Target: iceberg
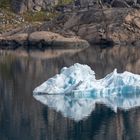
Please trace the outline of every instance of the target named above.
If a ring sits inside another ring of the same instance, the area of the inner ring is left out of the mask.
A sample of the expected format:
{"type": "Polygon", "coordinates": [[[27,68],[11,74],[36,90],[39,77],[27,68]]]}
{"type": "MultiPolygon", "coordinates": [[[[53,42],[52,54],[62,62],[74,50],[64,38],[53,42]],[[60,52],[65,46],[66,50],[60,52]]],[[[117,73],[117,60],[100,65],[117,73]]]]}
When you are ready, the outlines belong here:
{"type": "Polygon", "coordinates": [[[116,112],[117,112],[118,109],[128,110],[132,108],[140,106],[140,75],[131,73],[129,72],[117,73],[116,69],[111,73],[104,77],[104,78],[97,80],[95,76],[95,72],[88,66],[77,63],[68,68],[66,67],[62,68],[61,72],[48,80],[36,88],[34,89],[33,94],[34,98],[44,104],[50,107],[55,109],[56,111],[60,111],[63,115],[63,116],[71,118],[77,121],[81,120],[86,117],[90,115],[91,112],[95,109],[96,105],[96,103],[101,103],[109,107],[116,112]]]}

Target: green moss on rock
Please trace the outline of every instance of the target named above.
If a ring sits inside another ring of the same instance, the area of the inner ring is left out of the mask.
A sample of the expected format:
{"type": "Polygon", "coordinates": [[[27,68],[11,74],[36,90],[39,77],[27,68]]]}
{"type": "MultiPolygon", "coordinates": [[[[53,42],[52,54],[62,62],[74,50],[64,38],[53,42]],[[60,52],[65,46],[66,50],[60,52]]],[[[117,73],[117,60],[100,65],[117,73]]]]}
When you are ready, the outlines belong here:
{"type": "Polygon", "coordinates": [[[27,12],[23,14],[23,16],[25,20],[25,21],[32,22],[41,21],[39,22],[43,21],[50,20],[57,16],[57,13],[53,12],[41,11],[37,12],[27,12]]]}
{"type": "Polygon", "coordinates": [[[10,8],[11,0],[0,0],[0,8],[7,8],[5,9],[10,8]]]}
{"type": "Polygon", "coordinates": [[[70,4],[74,1],[72,0],[59,0],[58,4],[59,6],[64,5],[70,4]]]}

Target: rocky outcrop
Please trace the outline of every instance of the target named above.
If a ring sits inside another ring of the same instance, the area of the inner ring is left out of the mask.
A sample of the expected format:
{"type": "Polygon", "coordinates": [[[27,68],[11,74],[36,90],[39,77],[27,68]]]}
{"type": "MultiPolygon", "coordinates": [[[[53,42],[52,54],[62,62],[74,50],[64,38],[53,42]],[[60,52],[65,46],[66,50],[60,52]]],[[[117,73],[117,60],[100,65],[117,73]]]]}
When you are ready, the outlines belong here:
{"type": "Polygon", "coordinates": [[[33,32],[33,33],[29,35],[29,39],[28,39],[31,46],[38,44],[37,46],[41,45],[40,44],[40,42],[42,46],[55,47],[56,49],[59,48],[80,48],[89,47],[89,45],[87,41],[80,39],[77,37],[67,38],[59,34],[50,32],[42,31],[40,32],[33,32]]]}
{"type": "Polygon", "coordinates": [[[9,47],[15,49],[20,47],[20,46],[24,47],[28,47],[30,49],[42,49],[53,48],[58,49],[62,48],[67,49],[75,49],[89,47],[89,43],[85,40],[80,39],[77,37],[67,38],[56,33],[43,31],[34,32],[30,34],[25,33],[12,35],[13,36],[0,36],[0,45],[2,49],[9,49],[9,47]]]}
{"type": "Polygon", "coordinates": [[[24,33],[22,34],[17,34],[10,36],[2,36],[1,34],[0,39],[0,48],[3,49],[15,49],[19,47],[20,46],[27,46],[28,42],[28,34],[24,33]]]}
{"type": "Polygon", "coordinates": [[[58,32],[63,32],[64,35],[69,33],[69,31],[70,31],[91,43],[92,44],[97,44],[102,42],[105,43],[109,42],[114,42],[114,44],[132,44],[137,41],[140,40],[140,10],[138,10],[130,8],[106,8],[102,9],[95,9],[87,11],[70,14],[69,16],[64,14],[61,18],[57,18],[57,20],[53,22],[53,26],[49,26],[48,22],[46,25],[48,26],[42,26],[41,30],[49,29],[50,30],[54,30],[58,32]]]}
{"type": "MultiPolygon", "coordinates": [[[[43,9],[44,10],[49,10],[53,9],[53,7],[57,5],[61,6],[61,4],[65,6],[70,4],[72,9],[75,8],[83,8],[98,5],[98,6],[105,5],[109,5],[113,7],[124,7],[122,8],[130,7],[134,7],[134,6],[138,8],[140,3],[140,0],[74,0],[76,1],[70,0],[61,0],[63,1],[55,0],[19,0],[21,1],[17,0],[12,0],[12,8],[15,12],[20,13],[22,13],[28,11],[39,11],[43,9]]],[[[66,8],[68,8],[67,6],[66,8]]]]}
{"type": "Polygon", "coordinates": [[[22,16],[11,13],[10,13],[0,9],[0,26],[10,24],[18,24],[22,22],[24,22],[24,18],[22,16]],[[7,16],[9,15],[9,17],[7,16]]]}
{"type": "Polygon", "coordinates": [[[114,0],[113,2],[112,0],[111,6],[114,7],[118,7],[121,8],[119,7],[126,8],[130,7],[128,3],[126,1],[118,0],[114,0]]]}
{"type": "Polygon", "coordinates": [[[33,10],[37,11],[35,10],[39,11],[38,10],[40,11],[41,9],[45,9],[45,10],[50,7],[54,5],[59,1],[57,0],[19,0],[21,1],[17,0],[12,0],[12,8],[15,12],[20,13],[26,12],[27,10],[29,11],[33,11],[33,10]]]}
{"type": "Polygon", "coordinates": [[[23,45],[28,46],[37,46],[40,48],[52,47],[53,45],[55,48],[61,46],[67,48],[74,48],[85,47],[89,46],[88,42],[91,44],[104,44],[108,46],[110,45],[119,44],[123,45],[128,44],[132,45],[139,46],[140,42],[139,43],[140,37],[140,10],[131,8],[106,8],[100,9],[94,8],[96,9],[92,9],[84,11],[78,11],[78,12],[62,14],[56,18],[51,21],[44,23],[40,26],[34,27],[30,25],[29,27],[19,29],[19,30],[12,31],[8,33],[3,34],[3,36],[7,38],[7,36],[11,38],[11,35],[20,34],[20,35],[26,33],[28,34],[28,41],[22,41],[18,43],[17,44],[17,40],[11,41],[12,39],[9,41],[5,41],[4,39],[0,41],[1,43],[6,45],[16,44],[15,46],[23,45]],[[78,38],[80,37],[81,39],[78,38]]]}
{"type": "MultiPolygon", "coordinates": [[[[89,46],[88,42],[91,44],[104,44],[108,45],[121,44],[131,44],[139,46],[140,34],[140,9],[135,9],[131,7],[135,6],[140,4],[140,0],[134,1],[136,0],[127,0],[123,1],[119,0],[103,0],[103,3],[108,3],[114,7],[108,7],[104,6],[99,8],[95,7],[90,9],[81,9],[70,12],[62,13],[57,17],[52,20],[45,23],[41,23],[35,27],[32,23],[29,27],[25,27],[17,30],[11,31],[2,35],[0,43],[4,45],[4,44],[8,46],[14,44],[17,46],[22,46],[24,45],[29,46],[33,46],[37,45],[41,48],[52,47],[52,46],[56,47],[60,46],[70,48],[85,47],[89,46]],[[28,39],[18,40],[10,39],[12,34],[14,39],[16,34],[21,36],[26,33],[28,35],[28,39]]],[[[28,0],[24,0],[23,5],[26,7],[27,2],[32,2],[28,0]]],[[[94,3],[96,0],[88,0],[88,2],[94,3]]],[[[84,5],[85,0],[81,0],[79,4],[83,3],[84,5]]],[[[34,4],[38,2],[38,0],[33,1],[34,4]]],[[[36,7],[36,11],[40,9],[39,7],[36,7]]],[[[42,4],[40,0],[38,4],[42,4]]],[[[53,2],[46,0],[51,3],[53,2]]]]}
{"type": "Polygon", "coordinates": [[[13,29],[14,28],[18,27],[19,25],[23,25],[25,22],[24,18],[22,17],[24,16],[19,15],[14,13],[9,10],[5,10],[5,9],[0,7],[0,33],[6,32],[13,29]]]}

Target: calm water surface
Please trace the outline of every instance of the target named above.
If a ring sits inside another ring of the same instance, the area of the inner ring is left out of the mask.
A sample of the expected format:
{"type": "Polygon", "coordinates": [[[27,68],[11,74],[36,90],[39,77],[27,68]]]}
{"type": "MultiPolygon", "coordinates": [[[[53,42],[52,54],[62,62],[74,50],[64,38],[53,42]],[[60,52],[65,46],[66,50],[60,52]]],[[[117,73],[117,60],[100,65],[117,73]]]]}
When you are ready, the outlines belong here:
{"type": "Polygon", "coordinates": [[[117,47],[105,49],[102,50],[95,47],[92,47],[85,50],[75,52],[69,49],[70,53],[64,50],[58,50],[56,51],[52,50],[44,52],[30,52],[28,53],[24,51],[10,52],[0,51],[0,140],[140,140],[140,107],[131,110],[126,112],[119,110],[117,114],[116,114],[108,108],[102,105],[97,105],[96,110],[92,112],[92,114],[82,121],[76,122],[68,118],[64,118],[61,114],[42,104],[34,99],[32,95],[32,92],[34,88],[54,75],[59,72],[62,67],[71,65],[78,62],[84,64],[88,64],[96,73],[96,78],[102,78],[107,74],[113,71],[114,68],[117,68],[120,73],[126,70],[140,75],[140,48],[121,47],[117,47]]]}

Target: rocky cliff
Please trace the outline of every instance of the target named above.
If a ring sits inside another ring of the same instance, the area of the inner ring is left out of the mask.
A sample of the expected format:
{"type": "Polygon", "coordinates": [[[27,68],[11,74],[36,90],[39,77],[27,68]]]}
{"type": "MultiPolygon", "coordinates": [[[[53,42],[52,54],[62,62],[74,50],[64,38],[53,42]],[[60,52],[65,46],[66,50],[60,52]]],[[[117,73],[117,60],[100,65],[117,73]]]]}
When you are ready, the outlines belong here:
{"type": "MultiPolygon", "coordinates": [[[[59,35],[64,37],[63,39],[59,40],[56,38],[55,42],[58,44],[62,43],[66,43],[70,45],[76,42],[75,46],[82,46],[80,41],[78,39],[78,45],[77,44],[77,40],[73,39],[73,37],[84,40],[85,44],[88,44],[87,41],[91,44],[106,44],[106,46],[117,44],[126,45],[140,46],[140,0],[134,1],[136,0],[127,0],[123,1],[119,0],[107,0],[102,2],[99,0],[95,1],[95,0],[83,0],[74,2],[75,10],[67,12],[63,11],[57,11],[57,16],[52,18],[51,20],[46,20],[42,21],[38,20],[39,23],[35,24],[35,22],[29,22],[21,20],[20,21],[21,24],[17,24],[15,31],[11,27],[9,32],[5,32],[1,31],[0,42],[1,46],[7,45],[8,46],[14,46],[24,44],[24,43],[29,45],[35,42],[30,41],[28,37],[34,32],[36,32],[39,46],[44,46],[44,42],[45,40],[45,44],[49,42],[44,39],[44,35],[42,35],[42,38],[38,39],[40,36],[40,31],[45,31],[59,34],[59,35]],[[92,5],[86,6],[87,3],[92,5]],[[72,38],[69,42],[68,38],[72,38]],[[86,7],[81,7],[85,4],[86,7]],[[17,38],[18,37],[21,39],[17,40],[17,38]],[[22,26],[24,22],[25,26],[22,26]],[[24,37],[26,34],[26,40],[24,37]],[[20,28],[16,28],[20,26],[20,28]]],[[[45,1],[32,1],[30,0],[18,1],[12,0],[13,4],[12,6],[16,8],[21,12],[28,10],[34,10],[38,11],[42,9],[45,1]],[[22,10],[19,8],[23,8],[22,10]]],[[[47,1],[49,5],[43,8],[46,8],[56,5],[67,9],[68,8],[62,4],[71,5],[73,4],[71,0],[55,1],[52,2],[51,0],[47,1]]],[[[40,12],[31,12],[31,19],[34,13],[38,13],[42,12],[41,10],[40,12]]],[[[2,25],[4,25],[4,31],[6,30],[5,27],[6,24],[2,22],[2,25]]],[[[45,12],[45,18],[47,11],[42,11],[44,12],[45,12]]],[[[11,22],[11,18],[8,17],[11,22]]],[[[12,18],[13,20],[13,15],[12,18]]]]}
{"type": "Polygon", "coordinates": [[[40,28],[40,30],[50,30],[54,32],[58,32],[63,35],[66,36],[76,35],[81,37],[81,38],[86,40],[92,44],[105,43],[110,43],[114,42],[116,44],[130,44],[139,46],[140,42],[140,10],[129,8],[105,8],[103,9],[93,9],[81,12],[73,13],[69,14],[64,14],[59,17],[55,20],[51,21],[51,23],[47,22],[43,24],[40,28]]]}
{"type": "Polygon", "coordinates": [[[18,13],[22,13],[28,11],[39,11],[43,9],[44,10],[49,10],[55,6],[57,5],[58,6],[63,6],[61,5],[65,6],[70,4],[72,9],[73,8],[77,7],[79,8],[84,7],[88,7],[93,6],[97,4],[102,6],[102,5],[106,4],[107,6],[120,7],[128,7],[132,6],[130,7],[140,8],[140,0],[122,0],[124,1],[120,0],[19,0],[21,1],[17,0],[12,0],[12,7],[14,11],[18,13]]]}
{"type": "Polygon", "coordinates": [[[31,11],[29,10],[36,10],[38,11],[42,9],[46,9],[45,10],[50,8],[50,7],[55,5],[58,4],[58,0],[19,0],[21,1],[17,0],[12,0],[12,7],[15,12],[20,13],[26,12],[27,10],[31,11]]]}

